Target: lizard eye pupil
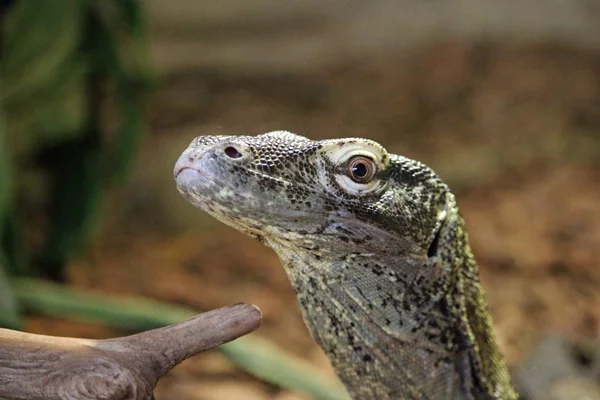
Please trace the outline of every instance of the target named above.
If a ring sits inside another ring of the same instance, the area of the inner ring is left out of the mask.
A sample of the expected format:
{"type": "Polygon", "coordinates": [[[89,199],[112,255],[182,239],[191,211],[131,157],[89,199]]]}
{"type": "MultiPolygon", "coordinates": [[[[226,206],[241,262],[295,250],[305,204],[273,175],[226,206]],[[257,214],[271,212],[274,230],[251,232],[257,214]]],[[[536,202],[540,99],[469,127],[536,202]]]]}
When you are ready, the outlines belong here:
{"type": "Polygon", "coordinates": [[[353,166],[352,171],[353,175],[358,178],[362,178],[367,175],[368,171],[368,167],[363,163],[358,163],[353,166]]]}
{"type": "Polygon", "coordinates": [[[374,161],[370,158],[365,156],[358,155],[351,158],[348,162],[348,171],[350,178],[354,181],[358,183],[367,183],[371,181],[375,175],[376,171],[376,165],[374,161]]]}

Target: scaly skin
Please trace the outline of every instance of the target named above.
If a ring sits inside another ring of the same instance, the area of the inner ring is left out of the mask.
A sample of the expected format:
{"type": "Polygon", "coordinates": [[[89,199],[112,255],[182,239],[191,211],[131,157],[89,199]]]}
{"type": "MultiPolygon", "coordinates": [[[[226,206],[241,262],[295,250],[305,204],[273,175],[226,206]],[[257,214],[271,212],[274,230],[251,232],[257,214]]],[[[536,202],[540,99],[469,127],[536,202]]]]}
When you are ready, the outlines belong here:
{"type": "Polygon", "coordinates": [[[304,319],[312,335],[328,355],[337,373],[353,399],[517,399],[508,371],[495,342],[490,314],[478,276],[478,271],[453,194],[431,169],[419,162],[388,153],[380,144],[364,139],[347,139],[315,141],[284,131],[276,131],[257,136],[203,136],[196,138],[178,160],[174,171],[178,189],[187,200],[224,223],[261,241],[278,254],[297,295],[304,319]],[[355,181],[363,176],[367,163],[376,171],[366,182],[355,181]],[[348,165],[356,161],[365,164],[350,172],[348,165]]]}

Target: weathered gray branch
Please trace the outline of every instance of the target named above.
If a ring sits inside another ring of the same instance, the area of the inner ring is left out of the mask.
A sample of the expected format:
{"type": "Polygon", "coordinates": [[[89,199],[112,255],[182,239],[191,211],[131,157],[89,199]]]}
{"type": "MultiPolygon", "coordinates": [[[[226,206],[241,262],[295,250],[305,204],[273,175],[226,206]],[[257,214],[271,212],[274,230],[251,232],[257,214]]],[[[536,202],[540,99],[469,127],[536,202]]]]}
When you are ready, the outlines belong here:
{"type": "Polygon", "coordinates": [[[153,399],[153,390],[159,378],[176,365],[193,355],[227,342],[251,332],[259,327],[261,320],[261,311],[254,305],[239,304],[207,312],[181,323],[125,337],[105,340],[93,340],[53,337],[0,329],[0,398],[15,400],[68,400],[72,399],[141,400],[153,399]]]}

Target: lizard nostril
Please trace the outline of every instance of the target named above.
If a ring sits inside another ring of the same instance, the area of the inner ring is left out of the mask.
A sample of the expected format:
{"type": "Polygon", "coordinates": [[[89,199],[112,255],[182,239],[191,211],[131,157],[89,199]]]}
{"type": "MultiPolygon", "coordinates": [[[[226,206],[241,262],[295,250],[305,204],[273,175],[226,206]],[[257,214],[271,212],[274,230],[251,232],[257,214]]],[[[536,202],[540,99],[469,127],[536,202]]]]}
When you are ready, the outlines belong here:
{"type": "Polygon", "coordinates": [[[236,148],[232,146],[229,146],[224,149],[224,153],[229,157],[234,159],[242,157],[242,154],[236,148]]]}

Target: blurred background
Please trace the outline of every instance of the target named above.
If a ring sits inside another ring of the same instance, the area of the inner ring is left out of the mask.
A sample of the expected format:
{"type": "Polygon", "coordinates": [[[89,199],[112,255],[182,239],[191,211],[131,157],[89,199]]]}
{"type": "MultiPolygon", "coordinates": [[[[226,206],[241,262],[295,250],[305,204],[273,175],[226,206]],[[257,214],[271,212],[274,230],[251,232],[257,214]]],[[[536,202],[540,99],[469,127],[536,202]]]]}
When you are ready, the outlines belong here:
{"type": "Polygon", "coordinates": [[[262,0],[146,0],[17,0],[0,2],[0,326],[52,335],[105,338],[169,323],[184,310],[198,312],[242,301],[257,304],[264,313],[263,327],[232,347],[203,354],[174,369],[158,386],[157,398],[198,400],[229,399],[336,399],[340,393],[328,361],[308,334],[283,269],[272,251],[193,208],[176,191],[172,176],[174,161],[195,136],[207,134],[256,134],[283,128],[315,139],[356,136],[376,139],[393,152],[423,161],[433,167],[454,190],[467,223],[503,352],[522,389],[533,399],[600,399],[600,3],[596,0],[374,0],[370,1],[262,0]],[[164,310],[153,303],[119,303],[130,297],[145,297],[169,304],[164,310]]]}

